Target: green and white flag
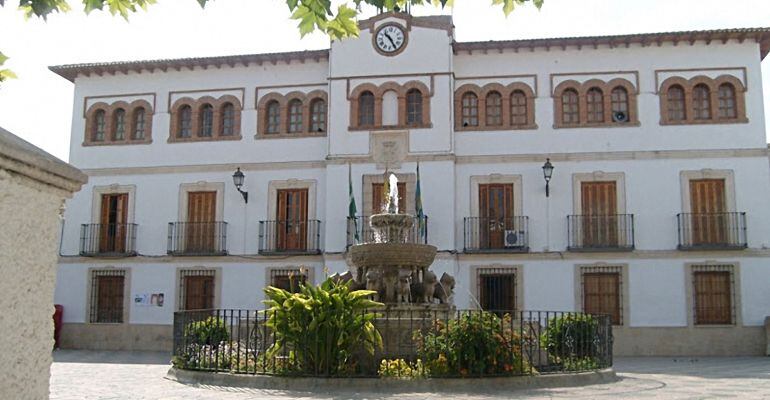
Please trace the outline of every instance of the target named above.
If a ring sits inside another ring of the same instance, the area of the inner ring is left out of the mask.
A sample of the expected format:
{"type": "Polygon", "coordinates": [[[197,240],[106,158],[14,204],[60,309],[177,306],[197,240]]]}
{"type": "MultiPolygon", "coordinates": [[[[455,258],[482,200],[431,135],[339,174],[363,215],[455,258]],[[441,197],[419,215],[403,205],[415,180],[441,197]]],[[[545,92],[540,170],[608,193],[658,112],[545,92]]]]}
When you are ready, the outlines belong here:
{"type": "Polygon", "coordinates": [[[418,232],[420,237],[425,237],[426,232],[426,220],[423,209],[422,201],[421,199],[420,176],[419,161],[417,164],[417,175],[415,195],[415,208],[418,226],[418,232]]]}
{"type": "Polygon", "coordinates": [[[356,243],[360,241],[359,233],[357,225],[357,218],[356,220],[357,209],[355,201],[352,183],[352,168],[349,162],[349,211],[348,215],[349,221],[352,221],[352,226],[354,230],[354,235],[356,243]]]}

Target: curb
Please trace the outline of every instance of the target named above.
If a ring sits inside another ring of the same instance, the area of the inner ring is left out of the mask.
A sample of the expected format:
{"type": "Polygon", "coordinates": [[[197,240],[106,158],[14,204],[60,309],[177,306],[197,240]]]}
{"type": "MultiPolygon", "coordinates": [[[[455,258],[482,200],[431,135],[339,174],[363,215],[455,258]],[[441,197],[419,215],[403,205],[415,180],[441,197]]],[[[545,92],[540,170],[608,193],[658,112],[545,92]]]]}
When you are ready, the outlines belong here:
{"type": "Polygon", "coordinates": [[[508,377],[472,378],[456,378],[452,379],[442,378],[415,379],[361,378],[332,378],[286,377],[260,375],[221,373],[181,370],[173,367],[168,371],[166,378],[179,383],[193,386],[200,385],[240,387],[268,390],[278,390],[304,392],[348,392],[355,391],[362,392],[413,393],[428,392],[432,393],[449,392],[474,392],[529,389],[580,386],[616,382],[620,380],[612,368],[589,372],[562,374],[508,377]]]}

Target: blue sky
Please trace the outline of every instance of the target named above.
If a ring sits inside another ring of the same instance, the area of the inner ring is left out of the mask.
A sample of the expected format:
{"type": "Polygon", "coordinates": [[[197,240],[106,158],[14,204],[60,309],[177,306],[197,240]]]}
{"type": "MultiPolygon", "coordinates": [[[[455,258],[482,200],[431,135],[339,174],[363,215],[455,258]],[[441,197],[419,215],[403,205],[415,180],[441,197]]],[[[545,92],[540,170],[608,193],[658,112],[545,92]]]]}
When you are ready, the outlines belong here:
{"type": "MultiPolygon", "coordinates": [[[[0,49],[11,58],[6,65],[19,75],[19,79],[6,82],[0,88],[0,125],[60,158],[68,160],[73,88],[71,83],[48,71],[49,65],[89,62],[222,55],[327,48],[329,39],[318,33],[301,38],[283,0],[215,0],[202,11],[195,0],[161,0],[148,11],[133,15],[128,22],[105,13],[96,12],[86,18],[78,1],[70,1],[74,11],[49,17],[48,22],[32,19],[25,21],[22,14],[9,4],[17,0],[8,0],[0,12],[0,49]]],[[[488,6],[492,0],[455,0],[455,8],[442,13],[453,14],[457,40],[464,41],[617,34],[668,31],[770,26],[770,0],[546,0],[542,11],[530,6],[519,7],[506,19],[499,8],[488,6]]],[[[766,114],[770,116],[770,56],[762,64],[766,114]]],[[[414,8],[413,13],[422,15],[441,13],[435,7],[414,8]]]]}

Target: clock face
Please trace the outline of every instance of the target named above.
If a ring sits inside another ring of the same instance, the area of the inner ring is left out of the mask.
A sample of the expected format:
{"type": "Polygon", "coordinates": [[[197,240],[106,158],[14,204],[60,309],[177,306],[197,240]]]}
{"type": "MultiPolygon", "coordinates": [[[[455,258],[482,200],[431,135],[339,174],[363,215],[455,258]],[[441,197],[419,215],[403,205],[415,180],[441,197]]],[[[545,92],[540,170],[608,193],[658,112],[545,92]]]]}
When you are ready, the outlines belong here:
{"type": "Polygon", "coordinates": [[[375,44],[379,50],[385,53],[396,53],[405,45],[406,37],[404,30],[400,27],[396,25],[387,25],[377,30],[375,38],[375,44]]]}

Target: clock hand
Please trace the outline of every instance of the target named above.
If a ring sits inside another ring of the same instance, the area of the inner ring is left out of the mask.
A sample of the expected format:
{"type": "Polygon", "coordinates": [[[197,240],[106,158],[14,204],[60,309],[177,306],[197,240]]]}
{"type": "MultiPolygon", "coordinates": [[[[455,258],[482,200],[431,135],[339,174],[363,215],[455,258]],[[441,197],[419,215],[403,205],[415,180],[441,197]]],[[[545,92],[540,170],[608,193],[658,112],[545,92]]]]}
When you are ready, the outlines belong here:
{"type": "Polygon", "coordinates": [[[393,40],[387,32],[383,32],[386,38],[390,41],[391,45],[395,48],[396,46],[393,40]]]}

